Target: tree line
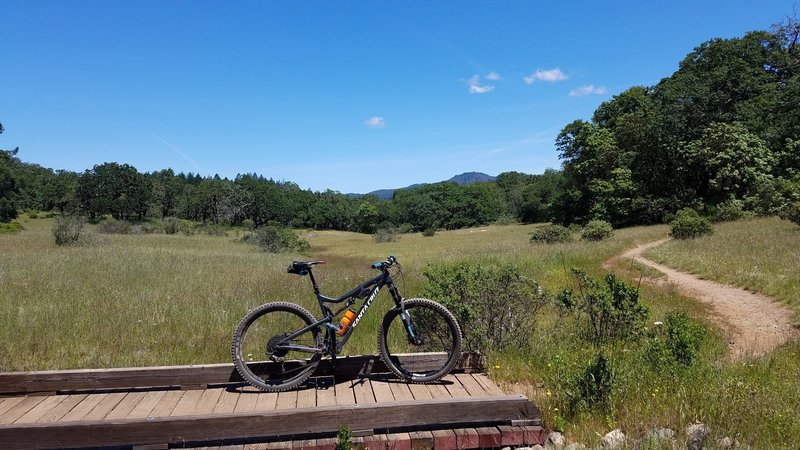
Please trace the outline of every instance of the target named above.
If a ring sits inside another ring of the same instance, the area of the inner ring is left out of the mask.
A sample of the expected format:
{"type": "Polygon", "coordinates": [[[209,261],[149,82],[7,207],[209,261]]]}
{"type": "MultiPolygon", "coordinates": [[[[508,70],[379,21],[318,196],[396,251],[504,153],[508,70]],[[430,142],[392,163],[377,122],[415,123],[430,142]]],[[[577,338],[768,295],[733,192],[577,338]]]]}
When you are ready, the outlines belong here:
{"type": "Polygon", "coordinates": [[[452,229],[488,224],[502,219],[526,222],[586,223],[591,220],[605,220],[617,226],[660,223],[682,208],[690,207],[709,215],[719,211],[773,215],[800,197],[800,24],[793,17],[767,31],[750,32],[739,38],[710,40],[697,47],[682,60],[677,71],[654,86],[634,86],[598,106],[590,121],[577,120],[563,127],[555,142],[563,167],[535,175],[516,172],[501,173],[494,182],[464,185],[437,183],[410,190],[398,190],[388,202],[375,196],[355,197],[332,191],[312,192],[289,182],[275,181],[254,173],[241,174],[232,179],[177,173],[169,169],[144,174],[128,164],[103,163],[81,173],[49,169],[20,161],[16,150],[0,151],[0,221],[12,220],[20,210],[84,214],[94,219],[107,214],[121,220],[172,217],[215,224],[260,226],[269,224],[305,228],[374,232],[379,227],[401,227],[416,231],[439,228],[452,229]]]}

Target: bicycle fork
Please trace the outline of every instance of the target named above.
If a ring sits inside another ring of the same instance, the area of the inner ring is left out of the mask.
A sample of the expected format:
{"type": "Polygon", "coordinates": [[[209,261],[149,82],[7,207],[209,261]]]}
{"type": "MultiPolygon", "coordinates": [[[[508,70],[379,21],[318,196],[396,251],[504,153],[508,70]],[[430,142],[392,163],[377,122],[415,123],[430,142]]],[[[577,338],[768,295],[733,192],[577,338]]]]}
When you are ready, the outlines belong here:
{"type": "Polygon", "coordinates": [[[417,334],[412,322],[410,316],[406,310],[403,300],[394,284],[390,284],[389,289],[390,293],[396,304],[396,306],[400,308],[400,317],[407,333],[409,343],[416,345],[422,345],[422,338],[417,334]]]}

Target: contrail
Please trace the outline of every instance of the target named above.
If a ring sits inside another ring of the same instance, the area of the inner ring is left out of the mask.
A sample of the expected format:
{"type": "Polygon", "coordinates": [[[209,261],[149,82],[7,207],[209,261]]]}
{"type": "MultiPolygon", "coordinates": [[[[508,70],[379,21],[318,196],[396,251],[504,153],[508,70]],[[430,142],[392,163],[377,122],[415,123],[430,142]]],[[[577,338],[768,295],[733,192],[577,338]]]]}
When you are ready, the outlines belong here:
{"type": "Polygon", "coordinates": [[[194,169],[199,172],[206,172],[206,170],[198,165],[195,161],[177,147],[171,144],[153,132],[149,130],[147,130],[150,135],[174,151],[182,157],[191,164],[194,169]]]}

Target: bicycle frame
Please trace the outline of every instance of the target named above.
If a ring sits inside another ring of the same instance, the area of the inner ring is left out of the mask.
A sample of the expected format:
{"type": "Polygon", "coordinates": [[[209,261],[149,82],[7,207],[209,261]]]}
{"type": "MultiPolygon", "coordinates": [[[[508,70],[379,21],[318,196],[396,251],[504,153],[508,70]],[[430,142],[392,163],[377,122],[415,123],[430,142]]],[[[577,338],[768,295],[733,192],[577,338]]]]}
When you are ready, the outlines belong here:
{"type": "MultiPolygon", "coordinates": [[[[348,292],[336,298],[329,297],[322,295],[314,277],[311,268],[308,268],[308,274],[321,311],[324,317],[316,322],[284,337],[284,341],[289,341],[307,332],[324,326],[326,331],[325,340],[325,348],[310,347],[295,345],[280,345],[283,349],[302,352],[327,354],[334,358],[339,354],[361,320],[383,287],[386,285],[396,306],[403,309],[402,298],[399,293],[388,270],[383,270],[382,273],[364,282],[348,292]],[[338,336],[335,331],[339,328],[332,322],[336,316],[347,308],[356,303],[360,299],[365,299],[357,312],[355,317],[343,336],[337,341],[338,336]],[[345,304],[335,312],[326,304],[338,304],[343,303],[345,304]]],[[[407,316],[403,310],[401,316],[410,338],[414,337],[413,328],[407,316]]]]}

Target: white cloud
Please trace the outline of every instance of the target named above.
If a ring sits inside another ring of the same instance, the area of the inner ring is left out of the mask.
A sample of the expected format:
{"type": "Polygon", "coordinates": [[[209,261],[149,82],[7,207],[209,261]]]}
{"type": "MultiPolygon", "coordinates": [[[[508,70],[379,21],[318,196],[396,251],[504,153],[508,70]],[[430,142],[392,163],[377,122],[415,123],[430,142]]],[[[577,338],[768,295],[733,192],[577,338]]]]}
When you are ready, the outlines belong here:
{"type": "Polygon", "coordinates": [[[483,94],[488,93],[493,91],[495,86],[490,84],[480,84],[480,75],[475,75],[466,81],[468,86],[470,94],[483,94]]]}
{"type": "Polygon", "coordinates": [[[369,127],[370,128],[376,129],[385,127],[385,121],[383,117],[376,116],[372,116],[374,117],[371,117],[365,121],[365,125],[369,127]]]}
{"type": "Polygon", "coordinates": [[[537,70],[530,75],[522,78],[526,84],[532,84],[536,81],[544,81],[548,82],[553,83],[565,80],[568,78],[560,69],[558,67],[548,70],[537,70]]]}
{"type": "Polygon", "coordinates": [[[602,86],[594,86],[593,84],[589,84],[572,90],[570,91],[569,96],[576,97],[581,96],[592,95],[604,95],[607,91],[606,87],[602,86]]]}
{"type": "Polygon", "coordinates": [[[493,71],[486,75],[485,79],[494,81],[501,80],[502,78],[498,73],[493,71]]]}

